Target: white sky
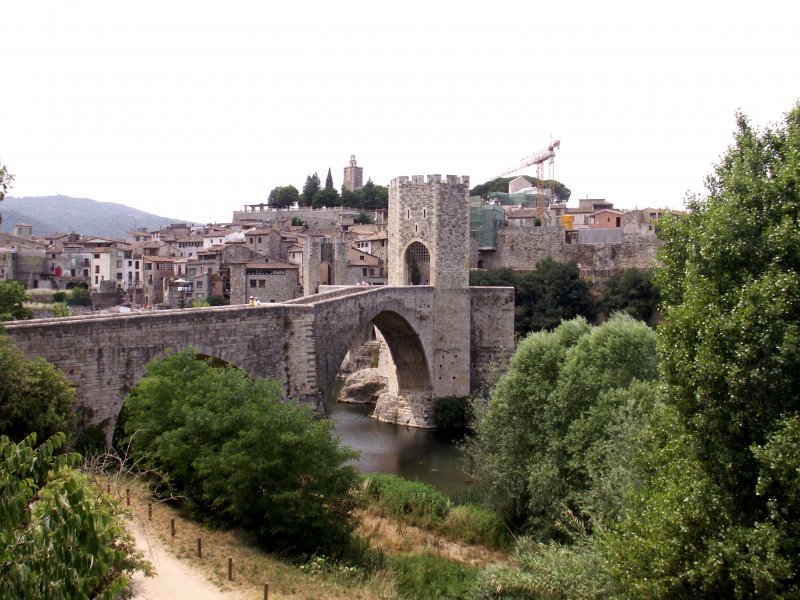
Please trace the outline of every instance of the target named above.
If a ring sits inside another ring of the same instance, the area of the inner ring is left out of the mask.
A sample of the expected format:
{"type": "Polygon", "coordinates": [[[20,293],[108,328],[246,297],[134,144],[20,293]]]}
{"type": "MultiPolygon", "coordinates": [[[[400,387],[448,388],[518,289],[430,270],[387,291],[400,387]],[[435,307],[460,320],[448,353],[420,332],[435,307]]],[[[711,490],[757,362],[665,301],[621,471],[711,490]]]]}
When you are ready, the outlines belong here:
{"type": "Polygon", "coordinates": [[[273,186],[294,184],[300,190],[307,174],[317,171],[323,181],[330,166],[338,189],[350,154],[355,154],[367,177],[385,186],[395,176],[431,173],[469,175],[473,185],[484,182],[556,138],[562,141],[555,160],[555,176],[572,190],[572,204],[580,197],[607,198],[619,207],[682,206],[685,191],[703,192],[703,178],[731,141],[737,107],[759,125],[778,121],[800,98],[800,2],[792,1],[509,1],[325,1],[71,0],[2,0],[0,18],[0,158],[17,177],[11,195],[67,195],[123,203],[164,216],[199,221],[226,221],[245,204],[263,202],[273,186]]]}

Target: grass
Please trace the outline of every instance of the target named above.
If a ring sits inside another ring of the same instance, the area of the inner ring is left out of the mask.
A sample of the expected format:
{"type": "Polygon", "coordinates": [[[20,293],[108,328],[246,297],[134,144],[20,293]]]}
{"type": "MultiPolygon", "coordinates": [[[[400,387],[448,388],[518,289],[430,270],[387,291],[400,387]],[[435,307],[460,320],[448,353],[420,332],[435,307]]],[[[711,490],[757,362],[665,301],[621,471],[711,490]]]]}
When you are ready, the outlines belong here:
{"type": "Polygon", "coordinates": [[[388,600],[437,598],[452,599],[470,598],[469,591],[481,567],[494,564],[509,565],[509,554],[491,548],[447,538],[439,532],[424,530],[397,519],[379,515],[371,507],[359,514],[360,525],[356,533],[365,545],[364,563],[370,567],[341,565],[318,555],[304,564],[297,564],[268,553],[253,545],[244,532],[215,530],[189,519],[173,506],[163,503],[152,503],[152,519],[148,519],[148,502],[152,502],[151,495],[140,482],[127,483],[123,480],[113,480],[112,492],[124,506],[126,496],[124,487],[130,485],[132,519],[141,527],[148,539],[155,540],[169,552],[201,572],[222,591],[233,591],[246,600],[263,598],[264,583],[269,582],[270,599],[330,599],[353,600],[384,599],[388,600]],[[227,557],[233,558],[234,582],[227,579],[227,557]],[[202,559],[197,556],[197,538],[202,538],[202,559]],[[170,523],[173,518],[176,524],[176,536],[172,538],[170,523]]]}

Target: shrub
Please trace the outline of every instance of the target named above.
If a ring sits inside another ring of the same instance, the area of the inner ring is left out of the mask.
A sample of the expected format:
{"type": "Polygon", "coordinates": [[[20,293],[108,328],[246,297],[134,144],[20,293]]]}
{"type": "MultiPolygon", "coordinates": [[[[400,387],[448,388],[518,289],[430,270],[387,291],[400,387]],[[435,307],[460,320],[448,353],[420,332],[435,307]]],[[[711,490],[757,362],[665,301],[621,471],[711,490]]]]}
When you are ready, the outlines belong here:
{"type": "Polygon", "coordinates": [[[463,430],[470,427],[472,419],[472,406],[468,397],[444,397],[436,400],[434,407],[433,418],[437,428],[441,430],[463,430]]]}
{"type": "Polygon", "coordinates": [[[72,312],[67,306],[66,302],[56,302],[52,304],[51,310],[53,317],[59,318],[72,316],[72,312]]]}
{"type": "Polygon", "coordinates": [[[424,553],[404,556],[391,557],[388,562],[389,568],[396,574],[397,588],[398,592],[408,598],[464,599],[471,598],[470,591],[477,574],[477,570],[453,561],[448,560],[429,553],[424,553]]]}
{"type": "Polygon", "coordinates": [[[357,480],[354,468],[342,465],[357,454],[341,447],[332,432],[332,421],[315,419],[309,408],[290,402],[281,402],[281,384],[271,380],[253,380],[240,370],[231,367],[217,368],[195,358],[196,350],[190,348],[148,363],[145,376],[128,396],[125,432],[132,437],[131,449],[134,459],[142,459],[142,466],[164,472],[179,491],[187,496],[190,509],[197,515],[221,525],[239,527],[251,532],[262,546],[295,554],[308,554],[320,551],[333,555],[346,546],[352,529],[355,501],[350,491],[357,480]]]}
{"type": "Polygon", "coordinates": [[[449,510],[449,502],[443,494],[431,486],[417,481],[409,481],[398,476],[378,473],[367,475],[364,481],[364,488],[369,496],[373,501],[373,505],[381,515],[401,519],[411,525],[427,528],[433,528],[442,523],[449,510]]]}
{"type": "Polygon", "coordinates": [[[67,297],[67,296],[66,292],[58,291],[59,292],[54,292],[52,295],[52,299],[54,303],[60,303],[65,301],[67,297]]]}
{"type": "Polygon", "coordinates": [[[75,391],[63,372],[41,358],[32,360],[25,357],[4,332],[0,330],[0,433],[8,436],[14,441],[19,442],[31,433],[37,433],[40,438],[48,438],[59,431],[71,432],[74,425],[74,417],[72,410],[75,399],[75,391]]]}
{"type": "Polygon", "coordinates": [[[0,597],[24,600],[90,598],[120,598],[126,587],[128,578],[136,570],[150,568],[134,550],[133,539],[126,531],[118,508],[83,475],[71,468],[79,460],[77,455],[54,455],[65,444],[66,436],[60,432],[37,448],[35,433],[16,445],[5,436],[0,436],[0,518],[0,597]]]}
{"type": "Polygon", "coordinates": [[[466,504],[452,508],[442,524],[441,531],[447,536],[459,539],[471,544],[481,544],[498,548],[507,548],[511,539],[505,524],[495,512],[487,508],[471,504],[466,504]]]}

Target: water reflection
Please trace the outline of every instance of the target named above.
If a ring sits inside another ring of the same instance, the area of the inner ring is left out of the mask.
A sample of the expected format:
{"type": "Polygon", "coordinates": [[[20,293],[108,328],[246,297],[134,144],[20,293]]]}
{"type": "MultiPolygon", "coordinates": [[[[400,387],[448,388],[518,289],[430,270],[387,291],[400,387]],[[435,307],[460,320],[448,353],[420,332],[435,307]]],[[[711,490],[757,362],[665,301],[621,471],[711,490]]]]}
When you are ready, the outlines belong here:
{"type": "Polygon", "coordinates": [[[459,470],[461,459],[453,438],[436,431],[410,428],[379,422],[369,417],[373,407],[364,405],[344,404],[333,401],[326,405],[326,413],[335,423],[336,432],[344,444],[360,452],[360,458],[353,462],[362,473],[379,472],[397,474],[409,479],[418,479],[445,491],[463,487],[468,483],[464,474],[459,470]]]}

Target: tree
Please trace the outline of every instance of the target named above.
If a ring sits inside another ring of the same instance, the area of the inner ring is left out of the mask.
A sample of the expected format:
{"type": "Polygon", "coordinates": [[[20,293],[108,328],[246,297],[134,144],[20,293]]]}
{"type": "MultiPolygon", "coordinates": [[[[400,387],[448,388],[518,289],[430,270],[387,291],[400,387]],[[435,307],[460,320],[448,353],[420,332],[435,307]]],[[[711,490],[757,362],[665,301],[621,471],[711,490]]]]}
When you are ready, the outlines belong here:
{"type": "Polygon", "coordinates": [[[415,257],[412,257],[410,269],[410,280],[412,285],[419,285],[421,282],[421,271],[415,257]]]}
{"type": "Polygon", "coordinates": [[[340,206],[341,202],[337,190],[331,187],[332,188],[325,188],[316,192],[313,196],[312,201],[312,206],[315,208],[340,206]]]}
{"type": "Polygon", "coordinates": [[[0,436],[0,515],[0,597],[24,600],[95,598],[108,600],[123,597],[130,576],[137,570],[149,571],[150,567],[134,549],[133,537],[126,531],[119,508],[85,476],[73,469],[80,457],[74,454],[56,456],[56,452],[63,447],[67,437],[60,432],[37,448],[35,433],[16,444],[4,436],[0,436]]]}
{"type": "MultiPolygon", "coordinates": [[[[492,391],[488,406],[476,425],[476,434],[469,444],[469,454],[476,475],[487,485],[494,507],[516,528],[531,532],[539,539],[549,539],[557,534],[556,525],[565,506],[580,515],[589,504],[587,494],[601,477],[601,469],[590,470],[590,465],[595,465],[613,430],[607,426],[616,419],[616,412],[627,408],[629,397],[622,393],[634,382],[652,381],[657,375],[655,335],[651,329],[625,315],[617,315],[599,327],[591,328],[582,317],[564,322],[553,331],[533,333],[521,342],[512,358],[509,370],[492,391]]],[[[599,492],[591,495],[593,505],[602,496],[599,492]]]]}
{"type": "Polygon", "coordinates": [[[17,281],[9,280],[11,281],[0,281],[0,321],[28,319],[32,318],[32,313],[28,308],[24,307],[23,302],[29,300],[29,296],[24,285],[17,281]]]}
{"type": "MultiPolygon", "coordinates": [[[[493,192],[502,193],[509,193],[509,182],[516,178],[517,176],[511,177],[499,177],[476,186],[470,190],[470,196],[481,196],[484,200],[488,199],[489,194],[493,192]]],[[[545,189],[553,189],[556,199],[560,202],[567,202],[571,195],[571,191],[562,182],[551,180],[546,180],[542,183],[545,189]]],[[[536,187],[539,181],[538,177],[528,176],[523,176],[530,182],[532,187],[536,187]]]]}
{"type": "Polygon", "coordinates": [[[580,271],[575,263],[562,263],[548,258],[537,263],[535,270],[520,277],[516,297],[515,331],[523,335],[531,331],[549,330],[555,327],[563,320],[568,320],[580,315],[589,319],[594,318],[594,303],[588,284],[580,276],[580,271]]]}
{"type": "Polygon", "coordinates": [[[63,372],[41,358],[31,360],[24,356],[5,333],[0,330],[0,434],[8,436],[12,440],[18,442],[34,432],[42,439],[47,439],[59,431],[71,433],[74,427],[73,407],[75,403],[75,391],[63,372]]]}
{"type": "Polygon", "coordinates": [[[619,275],[615,275],[609,278],[605,285],[600,305],[608,315],[618,311],[624,311],[639,320],[644,321],[651,325],[655,325],[656,312],[660,297],[657,288],[654,284],[652,273],[634,268],[629,268],[619,275]]]}
{"type": "Polygon", "coordinates": [[[664,221],[658,232],[665,242],[659,254],[662,265],[655,278],[662,294],[663,317],[660,351],[663,357],[663,373],[673,402],[698,438],[701,459],[717,482],[735,499],[742,519],[749,522],[766,516],[766,500],[755,493],[759,467],[751,447],[763,445],[780,426],[781,419],[800,410],[800,273],[800,103],[785,118],[785,125],[756,132],[741,113],[737,117],[735,140],[707,180],[708,197],[690,199],[688,216],[664,221]]]}
{"type": "Polygon", "coordinates": [[[300,196],[298,190],[293,186],[289,185],[284,187],[275,187],[270,193],[268,199],[268,203],[272,208],[281,209],[286,209],[290,208],[300,201],[300,196]]]}
{"type": "MultiPolygon", "coordinates": [[[[11,183],[15,177],[8,172],[6,165],[5,165],[0,162],[0,201],[2,201],[8,191],[11,187],[11,183]]],[[[2,221],[2,217],[0,214],[0,224],[2,221]]]]}
{"type": "Polygon", "coordinates": [[[300,205],[306,207],[311,207],[314,195],[320,190],[320,180],[316,172],[312,175],[307,176],[302,192],[300,201],[300,205]]]}
{"type": "Polygon", "coordinates": [[[254,380],[235,368],[217,368],[197,359],[191,348],[148,363],[145,376],[126,399],[127,419],[123,428],[132,438],[132,456],[166,474],[176,488],[187,496],[191,509],[200,516],[226,526],[239,527],[252,532],[263,545],[283,551],[306,554],[318,551],[335,554],[348,541],[353,523],[354,497],[349,493],[357,478],[353,468],[342,466],[356,454],[339,446],[330,421],[315,419],[310,410],[293,402],[281,402],[281,384],[271,380],[254,380]]]}
{"type": "Polygon", "coordinates": [[[334,189],[333,182],[333,180],[330,167],[329,168],[326,178],[325,189],[334,189]]]}

